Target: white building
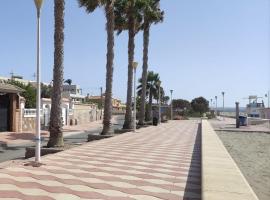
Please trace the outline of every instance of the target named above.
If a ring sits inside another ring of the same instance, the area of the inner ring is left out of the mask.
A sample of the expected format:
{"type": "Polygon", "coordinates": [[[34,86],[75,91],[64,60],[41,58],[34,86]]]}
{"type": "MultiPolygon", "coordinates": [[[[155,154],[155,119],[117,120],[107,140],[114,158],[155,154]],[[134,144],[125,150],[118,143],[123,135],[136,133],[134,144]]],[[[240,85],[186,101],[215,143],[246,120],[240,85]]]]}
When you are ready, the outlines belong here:
{"type": "Polygon", "coordinates": [[[84,94],[83,96],[82,94],[82,90],[79,85],[63,85],[63,91],[62,96],[63,98],[67,98],[71,100],[71,101],[76,103],[83,102],[85,98],[84,94]]]}

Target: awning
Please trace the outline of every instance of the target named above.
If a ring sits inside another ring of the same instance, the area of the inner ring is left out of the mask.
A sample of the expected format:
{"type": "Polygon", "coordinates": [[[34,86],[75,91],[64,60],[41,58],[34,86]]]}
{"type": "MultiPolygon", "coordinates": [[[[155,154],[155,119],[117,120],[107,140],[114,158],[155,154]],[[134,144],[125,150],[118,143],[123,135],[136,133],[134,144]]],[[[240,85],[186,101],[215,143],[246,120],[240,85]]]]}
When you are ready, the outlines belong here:
{"type": "Polygon", "coordinates": [[[14,93],[12,94],[16,93],[15,94],[23,92],[24,90],[19,87],[9,84],[4,83],[0,83],[0,93],[14,93]]]}

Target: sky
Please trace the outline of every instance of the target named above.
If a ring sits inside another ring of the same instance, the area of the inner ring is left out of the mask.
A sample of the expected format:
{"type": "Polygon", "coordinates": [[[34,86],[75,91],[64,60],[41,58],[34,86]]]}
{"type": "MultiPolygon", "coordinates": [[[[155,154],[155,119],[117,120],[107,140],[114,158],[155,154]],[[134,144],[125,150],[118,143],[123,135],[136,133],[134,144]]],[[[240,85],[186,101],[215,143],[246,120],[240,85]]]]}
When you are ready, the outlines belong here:
{"type": "MultiPolygon", "coordinates": [[[[190,100],[201,95],[209,100],[218,95],[218,106],[221,106],[221,91],[225,91],[225,107],[234,106],[236,101],[240,101],[240,106],[244,106],[248,102],[244,98],[250,95],[264,96],[270,88],[270,5],[268,0],[161,0],[161,7],[165,12],[165,18],[163,23],[151,26],[149,54],[149,69],[159,73],[167,96],[173,88],[173,98],[180,98],[190,100]]],[[[72,79],[74,83],[81,86],[85,94],[99,95],[99,86],[105,88],[106,40],[104,9],[99,9],[88,15],[83,8],[79,8],[76,0],[66,0],[65,21],[64,77],[72,79]]],[[[22,76],[26,79],[32,79],[36,69],[36,12],[33,0],[0,0],[0,76],[10,76],[11,72],[22,76]]],[[[41,17],[41,30],[42,82],[48,82],[52,81],[53,63],[53,50],[54,19],[53,0],[44,0],[41,17]]],[[[115,49],[113,95],[125,102],[126,98],[127,72],[127,46],[128,40],[127,33],[123,31],[121,35],[115,37],[115,49]]],[[[138,77],[141,77],[143,42],[142,33],[138,33],[136,39],[135,60],[139,62],[138,77]]]]}

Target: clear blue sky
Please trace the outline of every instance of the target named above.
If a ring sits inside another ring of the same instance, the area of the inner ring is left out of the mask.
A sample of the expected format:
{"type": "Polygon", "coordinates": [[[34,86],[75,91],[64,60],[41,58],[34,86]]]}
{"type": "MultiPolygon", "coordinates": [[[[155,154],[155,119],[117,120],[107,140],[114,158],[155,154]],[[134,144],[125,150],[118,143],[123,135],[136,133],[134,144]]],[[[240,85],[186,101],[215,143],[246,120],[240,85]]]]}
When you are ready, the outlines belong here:
{"type": "MultiPolygon", "coordinates": [[[[212,0],[161,0],[161,7],[165,10],[166,14],[164,23],[154,26],[151,30],[149,61],[149,67],[160,74],[164,88],[169,95],[169,89],[174,89],[174,98],[182,98],[190,100],[198,96],[203,96],[209,99],[217,95],[221,98],[221,91],[226,91],[226,106],[233,106],[236,100],[240,101],[242,106],[247,102],[243,98],[251,94],[264,95],[269,88],[270,82],[270,8],[268,0],[224,0],[220,1],[212,0]]],[[[85,93],[98,94],[98,87],[105,86],[105,66],[106,44],[105,21],[103,10],[98,10],[89,16],[83,9],[79,8],[76,0],[66,0],[65,31],[65,78],[71,78],[74,83],[81,85],[85,93]]],[[[9,76],[12,69],[15,74],[22,75],[27,79],[33,79],[36,63],[35,59],[36,51],[36,14],[33,0],[0,0],[0,76],[9,76]]],[[[53,56],[53,0],[45,0],[42,15],[42,80],[49,83],[52,78],[53,56]]],[[[118,97],[125,101],[126,97],[127,69],[127,34],[125,32],[116,38],[115,47],[114,96],[118,97]]],[[[142,33],[136,37],[136,51],[135,60],[142,64],[142,33]]],[[[141,76],[141,68],[138,75],[141,76]]]]}

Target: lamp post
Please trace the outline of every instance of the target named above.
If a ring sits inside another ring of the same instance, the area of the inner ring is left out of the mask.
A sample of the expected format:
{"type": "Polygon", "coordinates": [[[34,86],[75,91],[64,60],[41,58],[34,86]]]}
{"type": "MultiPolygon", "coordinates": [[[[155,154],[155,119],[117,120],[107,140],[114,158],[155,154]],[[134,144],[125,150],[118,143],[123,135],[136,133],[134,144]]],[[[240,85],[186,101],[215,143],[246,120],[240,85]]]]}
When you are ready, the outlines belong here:
{"type": "Polygon", "coordinates": [[[158,104],[159,102],[158,109],[158,115],[159,113],[158,124],[162,123],[161,122],[161,94],[160,93],[161,89],[160,91],[161,81],[159,81],[157,82],[158,86],[158,104]]]}
{"type": "Polygon", "coordinates": [[[216,118],[217,116],[217,96],[215,96],[216,108],[216,118]]]}
{"type": "Polygon", "coordinates": [[[223,100],[223,112],[222,110],[223,114],[223,120],[225,120],[224,115],[224,98],[225,92],[223,90],[222,94],[223,100]]]}
{"type": "Polygon", "coordinates": [[[171,96],[171,120],[173,120],[173,101],[172,96],[173,90],[170,90],[171,96]]]}
{"type": "Polygon", "coordinates": [[[134,132],[136,132],[136,69],[138,65],[138,62],[133,62],[134,76],[134,114],[133,118],[134,122],[133,124],[134,132]]]}
{"type": "Polygon", "coordinates": [[[213,108],[213,102],[212,104],[213,99],[211,97],[210,102],[211,102],[210,109],[213,108]]]}
{"type": "Polygon", "coordinates": [[[36,136],[35,140],[36,140],[35,159],[36,162],[40,162],[40,148],[41,144],[40,129],[40,95],[41,97],[40,88],[40,67],[41,69],[40,62],[40,17],[41,9],[43,2],[43,0],[34,0],[35,6],[36,4],[37,14],[37,68],[36,79],[37,77],[36,84],[37,89],[36,98],[36,136]]]}
{"type": "Polygon", "coordinates": [[[268,109],[270,105],[270,90],[267,91],[269,92],[265,95],[268,99],[268,109]]]}
{"type": "Polygon", "coordinates": [[[101,109],[100,107],[101,111],[100,119],[102,119],[103,111],[103,87],[100,87],[100,89],[101,95],[100,93],[101,97],[100,95],[101,101],[101,109]]]}

